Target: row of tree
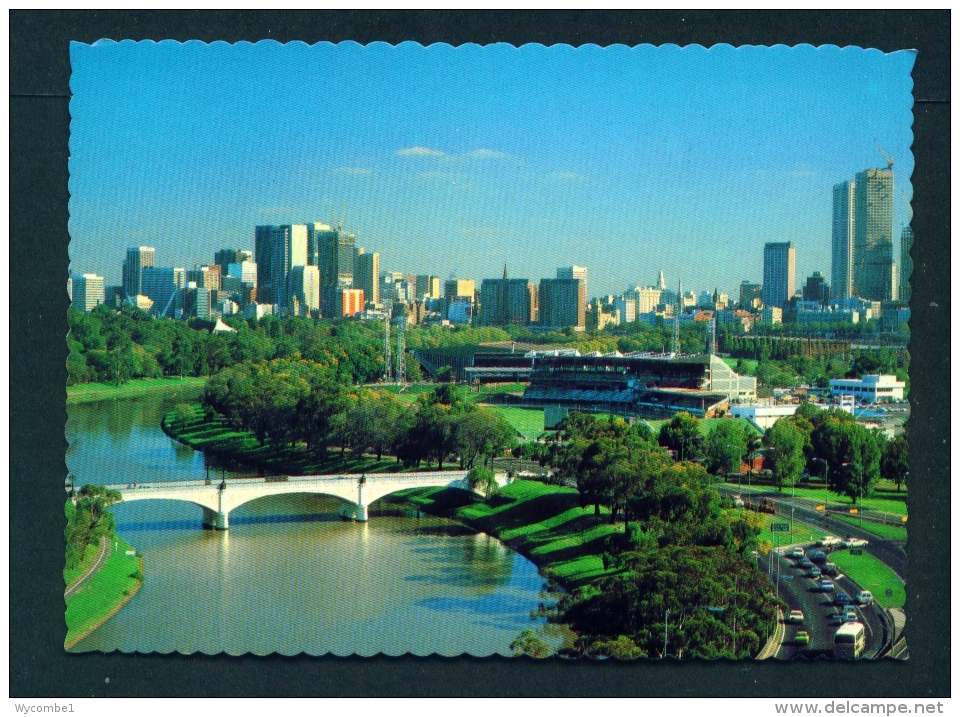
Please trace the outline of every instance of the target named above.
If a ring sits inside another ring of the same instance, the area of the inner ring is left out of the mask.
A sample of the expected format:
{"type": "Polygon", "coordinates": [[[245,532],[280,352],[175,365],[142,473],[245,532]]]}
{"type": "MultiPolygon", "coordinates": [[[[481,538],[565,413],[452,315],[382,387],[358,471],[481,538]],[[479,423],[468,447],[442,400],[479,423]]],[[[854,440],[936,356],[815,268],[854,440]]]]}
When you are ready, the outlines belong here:
{"type": "Polygon", "coordinates": [[[472,468],[479,458],[482,464],[516,445],[516,431],[497,411],[470,403],[468,392],[449,384],[440,385],[433,391],[420,394],[416,403],[409,406],[387,391],[354,387],[342,382],[331,367],[305,360],[282,359],[259,363],[247,362],[221,370],[206,383],[203,400],[205,406],[225,418],[231,425],[254,434],[260,443],[277,449],[302,443],[323,462],[332,447],[358,455],[371,452],[381,459],[386,452],[407,466],[419,466],[425,462],[436,461],[439,470],[452,455],[464,469],[472,468]]]}
{"type": "Polygon", "coordinates": [[[66,543],[66,570],[75,569],[83,560],[87,547],[91,545],[98,545],[102,537],[111,537],[115,530],[115,520],[108,508],[122,499],[119,493],[97,485],[84,485],[78,489],[75,505],[68,503],[67,512],[68,523],[65,531],[66,543]]]}
{"type": "Polygon", "coordinates": [[[577,485],[582,505],[607,506],[612,522],[623,516],[624,533],[609,539],[603,563],[617,572],[561,598],[557,615],[580,635],[577,646],[585,653],[625,658],[669,655],[710,657],[755,655],[775,623],[778,600],[771,594],[769,582],[756,567],[751,555],[759,546],[757,515],[722,512],[719,496],[705,467],[695,462],[673,460],[664,444],[675,445],[685,440],[680,431],[667,430],[658,438],[643,424],[631,426],[618,419],[599,419],[586,414],[570,413],[555,441],[541,450],[544,459],[553,466],[558,480],[577,485]]]}
{"type": "MultiPolygon", "coordinates": [[[[211,332],[211,323],[197,320],[188,322],[152,317],[137,308],[126,306],[119,312],[102,305],[87,314],[72,308],[69,313],[68,385],[95,381],[121,383],[132,378],[170,376],[209,376],[226,367],[242,363],[289,358],[303,358],[333,369],[336,378],[347,383],[364,383],[375,380],[383,374],[382,323],[310,321],[306,319],[266,317],[258,321],[235,316],[224,320],[236,332],[211,332]]],[[[412,379],[420,378],[419,367],[411,356],[407,365],[407,376],[412,379]]]]}
{"type": "Polygon", "coordinates": [[[793,416],[781,418],[759,439],[740,421],[721,421],[706,437],[702,436],[698,419],[687,413],[680,413],[661,428],[660,443],[687,458],[701,460],[712,473],[725,474],[740,470],[744,460],[762,449],[765,463],[769,465],[778,489],[799,482],[804,474],[822,477],[831,490],[856,502],[860,497],[868,497],[880,479],[894,483],[898,491],[908,478],[906,434],[889,438],[881,430],[870,430],[858,423],[852,415],[837,408],[824,409],[813,404],[804,404],[793,416]]]}

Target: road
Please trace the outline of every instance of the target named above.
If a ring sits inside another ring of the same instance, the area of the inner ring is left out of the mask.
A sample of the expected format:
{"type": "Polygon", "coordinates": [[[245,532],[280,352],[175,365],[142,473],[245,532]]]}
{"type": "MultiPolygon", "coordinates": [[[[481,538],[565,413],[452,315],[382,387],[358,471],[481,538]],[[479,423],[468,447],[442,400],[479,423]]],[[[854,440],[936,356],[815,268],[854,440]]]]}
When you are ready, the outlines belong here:
{"type": "Polygon", "coordinates": [[[65,599],[70,597],[78,591],[83,584],[101,568],[110,552],[110,539],[107,537],[101,537],[98,553],[94,562],[88,570],[71,584],[65,591],[64,596],[65,599]]]}
{"type": "MultiPolygon", "coordinates": [[[[814,510],[810,502],[799,498],[795,500],[789,495],[770,490],[761,492],[750,492],[751,496],[770,499],[775,505],[778,514],[782,516],[790,516],[792,507],[795,518],[807,524],[823,527],[824,532],[843,537],[850,536],[867,540],[866,551],[888,566],[903,580],[907,574],[907,560],[904,545],[905,541],[884,539],[856,525],[838,519],[830,514],[814,510]]],[[[734,484],[722,484],[717,486],[722,494],[735,495],[740,491],[734,484]]]]}
{"type": "MultiPolygon", "coordinates": [[[[794,561],[783,557],[774,550],[767,556],[761,556],[759,563],[761,568],[769,572],[770,566],[768,561],[772,555],[775,562],[773,568],[774,582],[779,569],[779,595],[788,605],[788,610],[801,609],[805,618],[803,624],[785,624],[784,639],[775,657],[779,659],[790,659],[802,655],[809,657],[832,654],[832,639],[839,626],[828,618],[838,610],[833,601],[834,593],[817,591],[815,580],[806,577],[806,571],[797,568],[794,561]],[[805,646],[798,645],[793,641],[798,630],[806,630],[810,636],[810,643],[805,646]]],[[[884,631],[883,624],[874,606],[857,606],[857,610],[866,632],[865,657],[873,657],[884,645],[884,631]]],[[[859,591],[859,587],[845,576],[837,576],[834,583],[852,597],[859,591]]],[[[811,546],[804,545],[805,550],[811,546]]]]}

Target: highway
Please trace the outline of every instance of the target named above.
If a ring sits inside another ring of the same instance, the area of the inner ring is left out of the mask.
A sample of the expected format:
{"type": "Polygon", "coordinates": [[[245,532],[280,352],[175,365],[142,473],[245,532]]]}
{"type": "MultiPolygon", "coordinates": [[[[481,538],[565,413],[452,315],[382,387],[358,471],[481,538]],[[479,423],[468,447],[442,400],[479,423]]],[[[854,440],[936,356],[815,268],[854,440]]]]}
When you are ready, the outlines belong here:
{"type": "MultiPolygon", "coordinates": [[[[800,656],[812,657],[832,655],[832,639],[840,624],[831,621],[828,616],[838,611],[832,599],[835,593],[818,591],[814,580],[806,576],[806,571],[797,568],[794,560],[785,558],[774,550],[767,556],[760,556],[758,563],[761,569],[770,571],[769,559],[774,559],[773,571],[775,583],[779,569],[779,595],[788,605],[785,616],[793,609],[801,609],[805,615],[803,625],[786,623],[783,642],[775,655],[776,659],[790,659],[800,656]],[[810,636],[810,643],[804,646],[798,645],[793,641],[798,630],[806,630],[810,636]]],[[[856,607],[866,631],[866,646],[863,657],[872,658],[884,645],[884,626],[873,605],[856,607]]],[[[853,598],[860,588],[844,576],[836,576],[834,583],[853,598]]],[[[806,551],[812,546],[804,545],[806,551]]]]}

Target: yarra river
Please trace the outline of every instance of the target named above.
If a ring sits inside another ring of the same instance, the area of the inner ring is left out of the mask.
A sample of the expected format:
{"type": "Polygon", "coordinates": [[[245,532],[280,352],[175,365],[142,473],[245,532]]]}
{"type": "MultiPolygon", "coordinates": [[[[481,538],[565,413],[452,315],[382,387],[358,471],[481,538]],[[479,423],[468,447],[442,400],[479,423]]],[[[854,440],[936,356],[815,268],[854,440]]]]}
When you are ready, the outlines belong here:
{"type": "MultiPolygon", "coordinates": [[[[202,530],[200,506],[166,500],[114,505],[118,533],[143,555],[145,580],[142,589],[122,610],[72,649],[79,651],[200,652],[363,655],[510,654],[509,645],[523,629],[533,629],[554,648],[562,643],[561,629],[529,615],[540,603],[543,580],[532,563],[491,537],[445,519],[403,514],[394,506],[373,505],[368,524],[340,521],[338,499],[320,496],[298,495],[264,498],[232,511],[229,532],[202,530]]],[[[184,398],[161,398],[154,397],[68,406],[67,465],[77,484],[146,482],[206,478],[205,456],[168,438],[159,427],[162,416],[184,398]]],[[[210,466],[210,478],[242,479],[245,475],[210,466]]]]}

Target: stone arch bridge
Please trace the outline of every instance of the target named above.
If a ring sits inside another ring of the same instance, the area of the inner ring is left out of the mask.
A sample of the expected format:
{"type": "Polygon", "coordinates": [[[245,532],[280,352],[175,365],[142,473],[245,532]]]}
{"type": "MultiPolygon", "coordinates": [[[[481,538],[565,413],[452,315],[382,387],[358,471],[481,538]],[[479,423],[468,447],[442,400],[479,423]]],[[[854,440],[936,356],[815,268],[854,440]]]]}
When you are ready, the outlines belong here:
{"type": "MultiPolygon", "coordinates": [[[[345,501],[350,507],[344,511],[344,516],[359,521],[368,521],[368,506],[379,499],[396,492],[413,488],[434,487],[453,487],[481,494],[469,486],[467,479],[468,471],[437,471],[377,475],[347,474],[224,480],[220,481],[194,480],[187,481],[117,484],[104,486],[120,493],[123,502],[146,500],[175,500],[193,503],[203,508],[203,525],[222,530],[229,529],[229,513],[244,504],[263,497],[290,494],[319,494],[337,497],[345,501]]],[[[501,487],[507,483],[507,474],[498,473],[495,478],[501,487]]]]}

